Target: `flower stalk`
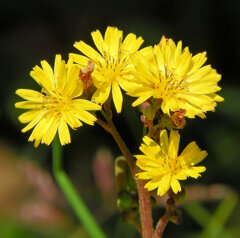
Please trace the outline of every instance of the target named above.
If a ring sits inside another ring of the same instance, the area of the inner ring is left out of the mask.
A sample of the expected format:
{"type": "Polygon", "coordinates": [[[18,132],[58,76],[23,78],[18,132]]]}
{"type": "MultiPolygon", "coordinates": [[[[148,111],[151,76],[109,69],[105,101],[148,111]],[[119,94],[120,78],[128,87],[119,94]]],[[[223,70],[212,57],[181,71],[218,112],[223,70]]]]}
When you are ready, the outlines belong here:
{"type": "MultiPolygon", "coordinates": [[[[109,128],[108,132],[111,134],[129,165],[131,171],[132,177],[137,180],[136,181],[138,190],[138,197],[139,201],[140,213],[142,229],[142,236],[145,238],[152,238],[153,234],[152,210],[151,207],[150,195],[147,189],[144,188],[144,187],[146,183],[145,181],[136,179],[136,173],[138,172],[136,165],[135,160],[125,143],[122,139],[114,124],[112,120],[111,100],[111,96],[104,105],[105,110],[106,110],[104,114],[107,121],[107,124],[109,128]]],[[[102,123],[98,123],[105,129],[106,128],[102,123]]]]}
{"type": "Polygon", "coordinates": [[[59,138],[56,136],[54,140],[52,145],[53,167],[53,173],[56,180],[62,191],[66,197],[68,201],[76,215],[78,219],[82,224],[88,233],[90,237],[95,238],[106,238],[106,236],[99,226],[90,212],[86,206],[84,202],[76,190],[69,178],[65,172],[62,167],[62,148],[59,141],[59,138]]]}
{"type": "Polygon", "coordinates": [[[137,183],[139,200],[140,212],[142,227],[142,234],[144,238],[152,238],[153,236],[153,230],[152,213],[151,204],[150,195],[148,190],[144,188],[146,181],[140,180],[137,179],[137,183]]]}
{"type": "Polygon", "coordinates": [[[161,238],[164,231],[167,225],[170,218],[171,214],[175,208],[175,202],[173,198],[169,198],[167,202],[166,210],[165,213],[160,219],[157,224],[156,229],[154,234],[154,238],[161,238]]]}

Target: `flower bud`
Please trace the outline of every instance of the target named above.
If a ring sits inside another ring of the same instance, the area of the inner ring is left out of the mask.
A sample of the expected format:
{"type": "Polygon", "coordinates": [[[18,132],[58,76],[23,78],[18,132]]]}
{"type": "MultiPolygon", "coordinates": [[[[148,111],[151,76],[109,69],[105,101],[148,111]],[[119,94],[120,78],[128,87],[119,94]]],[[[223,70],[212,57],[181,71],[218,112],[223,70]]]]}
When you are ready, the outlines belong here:
{"type": "Polygon", "coordinates": [[[171,115],[170,120],[174,126],[175,128],[179,129],[183,129],[185,127],[186,123],[185,117],[186,113],[186,110],[184,109],[180,109],[180,111],[175,112],[171,115]]]}
{"type": "Polygon", "coordinates": [[[155,109],[150,101],[146,101],[142,103],[140,107],[142,113],[143,113],[147,120],[152,121],[154,119],[157,109],[156,111],[156,107],[155,109]]]}
{"type": "Polygon", "coordinates": [[[141,122],[146,126],[144,127],[148,127],[149,126],[149,122],[144,114],[143,113],[140,117],[141,122]]]}

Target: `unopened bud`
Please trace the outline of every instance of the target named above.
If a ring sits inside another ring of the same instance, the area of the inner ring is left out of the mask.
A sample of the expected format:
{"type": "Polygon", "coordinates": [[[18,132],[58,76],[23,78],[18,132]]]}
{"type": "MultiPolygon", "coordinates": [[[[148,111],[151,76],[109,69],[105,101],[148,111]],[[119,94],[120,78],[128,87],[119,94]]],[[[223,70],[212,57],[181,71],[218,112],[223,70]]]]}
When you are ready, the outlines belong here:
{"type": "Polygon", "coordinates": [[[141,122],[146,126],[144,127],[148,127],[150,122],[149,123],[149,119],[148,121],[146,117],[143,113],[140,117],[141,122]]]}
{"type": "Polygon", "coordinates": [[[91,61],[89,61],[87,67],[88,68],[85,68],[81,70],[80,69],[79,75],[80,79],[83,83],[84,87],[84,92],[86,92],[93,86],[92,75],[91,75],[94,69],[94,63],[91,61]]]}
{"type": "Polygon", "coordinates": [[[175,204],[175,200],[174,199],[170,197],[170,198],[167,199],[167,205],[169,206],[173,206],[174,208],[175,204]]]}
{"type": "Polygon", "coordinates": [[[175,224],[179,225],[181,224],[183,219],[182,215],[182,211],[180,209],[176,209],[174,210],[173,210],[169,218],[169,220],[175,224]]]}
{"type": "Polygon", "coordinates": [[[127,211],[131,209],[133,205],[133,201],[130,193],[126,191],[123,191],[119,193],[117,201],[117,205],[120,211],[127,211]]]}
{"type": "Polygon", "coordinates": [[[183,129],[185,127],[186,123],[185,117],[186,113],[186,110],[184,109],[180,109],[182,110],[173,113],[173,115],[171,115],[170,119],[175,128],[179,129],[183,129]]]}
{"type": "Polygon", "coordinates": [[[115,161],[115,174],[116,188],[118,193],[122,191],[128,190],[129,184],[129,180],[130,172],[129,167],[127,161],[123,158],[125,157],[119,156],[115,161]]]}
{"type": "Polygon", "coordinates": [[[156,108],[155,109],[150,101],[146,101],[142,103],[140,107],[142,113],[145,115],[146,119],[150,121],[154,120],[156,112],[157,111],[156,108]]]}
{"type": "Polygon", "coordinates": [[[160,97],[160,99],[154,99],[154,97],[151,101],[154,108],[159,109],[160,109],[163,101],[160,97]]]}
{"type": "Polygon", "coordinates": [[[185,199],[186,193],[184,188],[182,188],[182,190],[176,194],[174,194],[174,196],[175,200],[179,202],[179,201],[183,201],[185,199]]]}
{"type": "Polygon", "coordinates": [[[149,109],[152,105],[149,101],[146,101],[142,103],[141,106],[142,112],[149,109]]]}

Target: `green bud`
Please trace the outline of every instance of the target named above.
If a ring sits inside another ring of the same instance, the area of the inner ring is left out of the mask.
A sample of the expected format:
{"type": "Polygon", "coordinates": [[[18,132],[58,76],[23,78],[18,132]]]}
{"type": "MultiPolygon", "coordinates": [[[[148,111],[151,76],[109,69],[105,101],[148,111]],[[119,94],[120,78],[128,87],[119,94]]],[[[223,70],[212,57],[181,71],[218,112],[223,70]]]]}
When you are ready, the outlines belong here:
{"type": "Polygon", "coordinates": [[[125,157],[119,156],[121,157],[117,157],[117,158],[115,161],[115,174],[116,188],[118,193],[122,191],[126,191],[129,190],[129,176],[130,172],[129,167],[127,161],[123,158],[125,157]]]}
{"type": "Polygon", "coordinates": [[[130,193],[126,191],[121,191],[123,192],[119,193],[117,201],[117,205],[120,211],[127,211],[131,209],[133,205],[133,202],[132,197],[130,193]]]}

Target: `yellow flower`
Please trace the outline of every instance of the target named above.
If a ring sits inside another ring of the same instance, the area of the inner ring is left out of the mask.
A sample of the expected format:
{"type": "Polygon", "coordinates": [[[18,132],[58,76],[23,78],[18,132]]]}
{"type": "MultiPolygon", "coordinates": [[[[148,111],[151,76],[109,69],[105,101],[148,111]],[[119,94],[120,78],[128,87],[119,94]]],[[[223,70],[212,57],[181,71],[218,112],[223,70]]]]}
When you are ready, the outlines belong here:
{"type": "Polygon", "coordinates": [[[112,93],[113,99],[117,112],[120,113],[122,108],[123,99],[120,87],[124,89],[126,84],[128,84],[128,80],[132,78],[132,77],[129,73],[132,66],[130,58],[130,54],[135,53],[139,48],[143,42],[143,40],[141,37],[137,38],[135,34],[129,33],[126,37],[123,42],[123,32],[114,27],[108,27],[105,33],[104,39],[100,32],[97,30],[91,34],[94,42],[99,52],[98,52],[88,45],[81,41],[74,44],[75,47],[88,57],[88,58],[81,55],[70,54],[74,61],[82,66],[86,67],[87,62],[90,60],[94,63],[94,71],[92,74],[93,82],[97,89],[93,95],[91,99],[97,103],[103,104],[108,98],[111,91],[112,93]]]}
{"type": "Polygon", "coordinates": [[[188,47],[182,50],[182,42],[180,41],[176,46],[172,39],[167,39],[163,37],[158,45],[145,48],[134,55],[132,57],[135,69],[132,73],[135,77],[133,80],[134,84],[126,90],[128,95],[139,98],[133,103],[133,106],[137,106],[152,97],[160,102],[162,111],[169,115],[170,111],[174,112],[182,109],[186,109],[186,116],[190,118],[194,118],[196,114],[204,119],[206,111],[214,111],[217,102],[223,101],[223,98],[216,94],[216,92],[222,89],[216,84],[222,77],[209,65],[203,66],[206,60],[206,52],[200,53],[194,56],[189,51],[188,47]]]}
{"type": "Polygon", "coordinates": [[[54,68],[54,72],[46,61],[41,61],[42,69],[38,66],[34,67],[30,74],[33,79],[42,87],[42,91],[40,92],[28,89],[17,89],[16,94],[26,100],[15,104],[15,108],[31,109],[19,116],[20,123],[29,123],[26,127],[22,129],[22,133],[34,128],[30,136],[29,141],[35,141],[34,146],[37,147],[40,142],[49,145],[52,141],[57,131],[62,145],[66,144],[71,142],[68,125],[73,129],[82,126],[81,120],[86,123],[92,125],[96,119],[92,114],[85,110],[100,110],[101,106],[89,101],[83,99],[79,99],[83,91],[83,86],[79,79],[79,69],[70,60],[67,65],[62,59],[60,55],[56,55],[54,68]]]}
{"type": "Polygon", "coordinates": [[[136,155],[137,161],[137,166],[146,172],[140,172],[137,176],[140,179],[144,179],[150,180],[145,186],[150,192],[158,187],[157,194],[161,196],[165,194],[171,187],[174,193],[181,191],[181,187],[178,180],[185,180],[188,176],[195,178],[199,177],[201,172],[205,172],[205,167],[201,166],[195,167],[194,165],[202,161],[207,155],[207,151],[201,151],[196,142],[192,142],[188,144],[181,154],[178,157],[178,152],[180,137],[178,131],[172,130],[169,138],[166,130],[162,130],[160,134],[160,145],[147,136],[143,138],[144,144],[140,145],[140,149],[145,155],[136,155]]]}

